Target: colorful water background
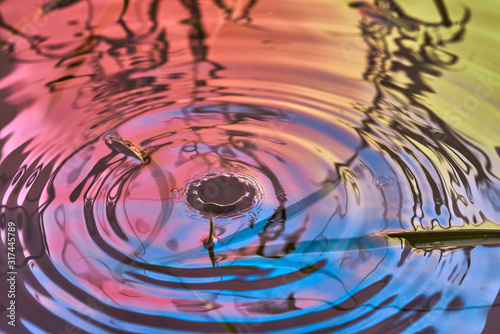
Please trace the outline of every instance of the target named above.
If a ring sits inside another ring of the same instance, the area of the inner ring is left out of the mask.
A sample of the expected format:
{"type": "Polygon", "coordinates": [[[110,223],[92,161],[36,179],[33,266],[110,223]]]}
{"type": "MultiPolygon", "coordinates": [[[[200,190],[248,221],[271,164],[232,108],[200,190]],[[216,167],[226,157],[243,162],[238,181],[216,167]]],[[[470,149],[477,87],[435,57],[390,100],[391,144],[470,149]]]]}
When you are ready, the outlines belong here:
{"type": "MultiPolygon", "coordinates": [[[[2,331],[9,333],[177,333],[181,332],[302,333],[449,333],[495,333],[499,305],[498,248],[494,245],[423,251],[382,237],[386,232],[478,227],[495,228],[500,219],[498,108],[500,79],[497,57],[497,8],[492,1],[471,3],[445,2],[451,24],[445,25],[433,1],[379,1],[379,13],[402,11],[420,27],[414,32],[362,14],[343,1],[226,1],[178,1],[104,1],[67,1],[43,14],[40,1],[1,1],[0,33],[5,42],[1,56],[0,177],[2,254],[7,254],[7,222],[16,222],[16,328],[6,324],[7,284],[2,278],[2,331]],[[191,208],[184,199],[189,183],[210,173],[235,175],[255,186],[259,193],[251,210],[228,216],[214,216],[216,241],[212,256],[202,244],[209,231],[209,217],[191,208]],[[106,145],[108,136],[125,138],[148,150],[156,163],[146,166],[106,145]]],[[[2,277],[9,277],[7,265],[0,261],[2,277]]]]}

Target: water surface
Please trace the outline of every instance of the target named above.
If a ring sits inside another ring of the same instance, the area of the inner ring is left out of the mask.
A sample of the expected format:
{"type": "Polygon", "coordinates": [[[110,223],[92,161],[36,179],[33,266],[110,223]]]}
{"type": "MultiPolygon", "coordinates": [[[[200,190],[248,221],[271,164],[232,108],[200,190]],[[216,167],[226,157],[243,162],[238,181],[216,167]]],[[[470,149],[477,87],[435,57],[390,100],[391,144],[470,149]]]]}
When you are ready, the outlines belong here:
{"type": "Polygon", "coordinates": [[[499,77],[497,23],[499,14],[495,2],[382,1],[351,4],[347,1],[184,0],[24,2],[4,1],[0,5],[0,35],[3,41],[0,57],[0,200],[1,256],[9,257],[9,222],[15,223],[15,299],[7,296],[12,269],[0,261],[3,333],[449,333],[494,333],[498,321],[500,298],[498,231],[500,219],[499,77]],[[15,327],[9,324],[7,304],[16,299],[15,327]]]}

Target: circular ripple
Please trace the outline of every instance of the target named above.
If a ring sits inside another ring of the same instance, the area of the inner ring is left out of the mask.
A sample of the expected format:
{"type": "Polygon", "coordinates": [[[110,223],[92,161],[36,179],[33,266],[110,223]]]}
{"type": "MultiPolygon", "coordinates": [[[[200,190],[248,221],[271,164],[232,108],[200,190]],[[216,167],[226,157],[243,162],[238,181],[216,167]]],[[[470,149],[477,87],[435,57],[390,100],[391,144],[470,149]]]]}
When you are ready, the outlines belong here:
{"type": "MultiPolygon", "coordinates": [[[[382,292],[394,280],[389,268],[406,265],[399,248],[388,248],[385,239],[375,235],[383,231],[401,227],[401,221],[410,221],[410,196],[399,192],[403,180],[394,163],[360,140],[354,130],[333,118],[326,117],[319,111],[313,114],[289,110],[285,115],[274,107],[233,103],[200,105],[189,122],[184,121],[182,107],[154,111],[131,119],[84,146],[60,165],[51,184],[54,195],[43,213],[44,233],[53,266],[79,290],[104,304],[126,305],[127,317],[118,319],[123,322],[146,315],[152,317],[151,326],[161,320],[169,323],[168,328],[200,330],[200,322],[205,321],[203,329],[216,333],[223,319],[229,319],[238,331],[244,331],[246,325],[263,324],[262,331],[287,328],[291,317],[303,324],[342,322],[351,319],[353,313],[331,314],[330,309],[349,309],[351,302],[385,306],[382,292]],[[108,138],[124,138],[132,150],[111,144],[108,138]],[[201,315],[209,314],[216,319],[209,322],[201,315]],[[140,159],[146,151],[149,159],[146,164],[140,159]],[[210,212],[215,213],[211,225],[210,212]],[[182,325],[171,324],[182,320],[182,325]]],[[[102,307],[106,316],[112,318],[115,310],[102,307]]],[[[430,303],[438,297],[433,295],[424,300],[430,303]]]]}
{"type": "MultiPolygon", "coordinates": [[[[306,114],[289,112],[285,115],[275,108],[258,105],[209,104],[198,107],[205,110],[195,116],[195,123],[203,126],[186,125],[181,118],[182,108],[147,113],[117,127],[67,160],[54,179],[55,198],[45,212],[47,244],[55,265],[81,288],[96,297],[102,290],[110,299],[126,304],[135,312],[148,312],[157,309],[149,302],[153,297],[160,303],[173,306],[165,311],[163,315],[197,321],[198,316],[186,309],[198,303],[209,310],[215,301],[212,291],[225,291],[218,294],[216,308],[237,323],[261,316],[252,310],[257,306],[248,301],[262,297],[262,289],[269,289],[269,300],[280,304],[283,292],[295,300],[298,290],[304,296],[313,292],[319,284],[330,285],[329,280],[313,280],[313,273],[326,270],[331,275],[338,275],[352,287],[361,280],[355,273],[356,264],[340,252],[322,256],[328,249],[328,240],[332,238],[348,238],[357,231],[342,224],[342,213],[352,205],[347,199],[356,187],[338,174],[334,165],[355,155],[355,133],[334,123],[323,129],[314,125],[319,121],[306,114]],[[118,149],[108,140],[114,136],[124,139],[132,149],[118,149]],[[333,273],[326,265],[331,261],[347,266],[340,272],[333,273]],[[139,158],[139,148],[148,152],[151,161],[145,165],[139,158]],[[228,110],[241,121],[230,122],[219,110],[228,110]],[[72,261],[67,261],[69,246],[59,240],[79,240],[71,243],[72,261]],[[332,223],[331,209],[337,207],[340,221],[332,223]],[[179,292],[187,284],[198,294],[193,295],[179,292]],[[213,234],[214,244],[206,248],[209,233],[213,234]],[[209,216],[212,211],[214,220],[213,233],[209,216]],[[291,135],[296,132],[304,134],[301,138],[291,135]],[[233,301],[236,292],[239,301],[233,301]]],[[[346,296],[346,284],[327,291],[328,299],[340,300],[346,296]]],[[[304,312],[305,302],[296,300],[286,312],[304,312]]],[[[323,302],[310,302],[318,308],[323,302]]]]}

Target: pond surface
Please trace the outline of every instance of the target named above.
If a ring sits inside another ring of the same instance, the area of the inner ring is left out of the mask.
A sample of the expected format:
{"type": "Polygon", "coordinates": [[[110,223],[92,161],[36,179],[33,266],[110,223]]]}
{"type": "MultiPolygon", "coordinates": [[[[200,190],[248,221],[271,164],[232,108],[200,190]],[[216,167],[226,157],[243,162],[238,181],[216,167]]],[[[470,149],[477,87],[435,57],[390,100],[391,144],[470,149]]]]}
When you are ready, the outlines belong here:
{"type": "Polygon", "coordinates": [[[157,0],[147,1],[109,0],[18,1],[4,0],[0,2],[0,241],[1,310],[0,332],[14,333],[496,333],[500,324],[500,157],[500,83],[498,31],[499,7],[495,1],[450,1],[380,0],[375,3],[323,0],[157,0]]]}

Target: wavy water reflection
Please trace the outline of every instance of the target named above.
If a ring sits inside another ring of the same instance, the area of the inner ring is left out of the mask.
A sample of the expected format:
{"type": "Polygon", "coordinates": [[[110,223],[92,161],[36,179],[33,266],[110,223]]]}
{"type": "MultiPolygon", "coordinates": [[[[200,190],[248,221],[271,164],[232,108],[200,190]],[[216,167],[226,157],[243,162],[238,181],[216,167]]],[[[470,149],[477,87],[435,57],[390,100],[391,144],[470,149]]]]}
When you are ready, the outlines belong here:
{"type": "MultiPolygon", "coordinates": [[[[0,95],[0,177],[2,254],[9,254],[9,222],[15,222],[16,258],[15,327],[4,321],[0,328],[9,333],[169,333],[192,332],[221,333],[380,333],[495,332],[500,284],[493,266],[500,254],[497,247],[500,188],[496,116],[483,116],[499,105],[494,93],[499,82],[495,59],[484,47],[497,41],[480,29],[487,26],[488,6],[474,3],[468,7],[439,0],[421,5],[391,0],[369,2],[289,1],[102,1],[54,1],[22,7],[6,0],[0,9],[0,35],[2,39],[0,95]]],[[[0,261],[0,274],[9,279],[13,270],[0,261]]]]}

